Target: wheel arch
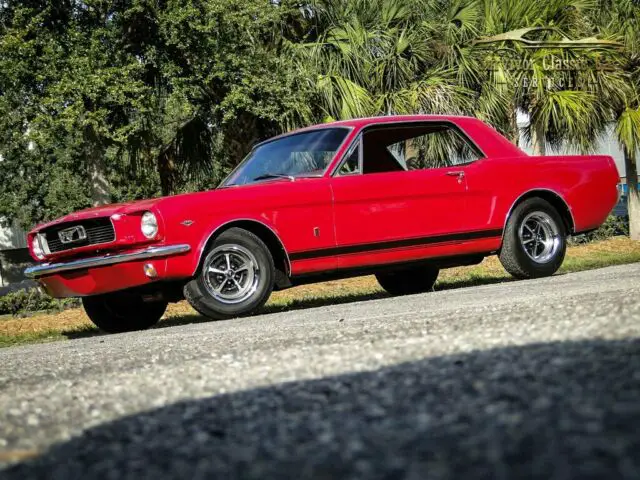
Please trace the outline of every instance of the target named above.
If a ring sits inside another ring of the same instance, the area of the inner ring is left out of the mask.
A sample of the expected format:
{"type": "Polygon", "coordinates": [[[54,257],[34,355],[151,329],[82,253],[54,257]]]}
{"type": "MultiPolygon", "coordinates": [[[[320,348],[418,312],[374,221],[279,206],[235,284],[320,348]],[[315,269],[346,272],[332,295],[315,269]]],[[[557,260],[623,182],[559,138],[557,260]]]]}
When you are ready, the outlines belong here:
{"type": "Polygon", "coordinates": [[[505,218],[503,232],[506,228],[507,223],[514,209],[522,202],[531,198],[542,198],[548,202],[557,210],[564,222],[568,233],[572,235],[575,231],[575,220],[572,212],[568,204],[560,194],[552,190],[543,188],[536,188],[528,191],[520,195],[512,204],[505,218]]]}
{"type": "MultiPolygon", "coordinates": [[[[193,276],[197,275],[202,265],[204,254],[220,234],[232,228],[240,228],[248,231],[259,237],[265,244],[273,257],[275,268],[279,271],[288,279],[291,269],[289,256],[280,238],[272,228],[259,221],[251,219],[237,219],[222,224],[217,227],[211,232],[198,253],[198,259],[193,276]]],[[[278,278],[275,283],[279,283],[278,278]]]]}

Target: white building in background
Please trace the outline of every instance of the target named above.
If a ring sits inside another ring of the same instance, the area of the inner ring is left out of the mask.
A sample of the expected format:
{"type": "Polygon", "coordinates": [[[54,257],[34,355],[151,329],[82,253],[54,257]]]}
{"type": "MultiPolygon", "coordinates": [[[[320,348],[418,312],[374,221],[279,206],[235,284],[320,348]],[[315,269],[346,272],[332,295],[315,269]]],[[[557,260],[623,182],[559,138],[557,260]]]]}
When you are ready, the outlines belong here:
{"type": "Polygon", "coordinates": [[[27,248],[26,232],[15,223],[8,227],[4,227],[0,226],[0,251],[27,248]]]}
{"type": "Polygon", "coordinates": [[[27,247],[26,232],[15,223],[7,227],[0,226],[0,288],[6,286],[10,283],[14,283],[23,280],[21,269],[22,264],[29,260],[27,247]]]}
{"type": "MultiPolygon", "coordinates": [[[[616,137],[613,123],[602,136],[593,148],[592,154],[607,155],[613,157],[619,173],[620,179],[620,189],[621,195],[619,200],[612,212],[615,215],[624,217],[628,215],[627,199],[626,194],[626,172],[623,152],[618,143],[616,137]]],[[[546,145],[546,155],[581,155],[580,151],[564,146],[557,150],[548,145],[546,145]]],[[[519,147],[527,153],[532,155],[532,145],[528,143],[524,135],[521,132],[519,140],[519,147]]],[[[529,123],[529,119],[527,115],[519,112],[517,121],[518,125],[521,129],[527,127],[529,123]]]]}
{"type": "MultiPolygon", "coordinates": [[[[595,146],[593,154],[609,155],[614,158],[621,179],[626,178],[623,153],[616,139],[613,124],[603,136],[602,136],[595,146]]],[[[546,151],[548,155],[580,155],[581,152],[567,147],[563,147],[558,150],[554,150],[551,146],[547,145],[546,151]]],[[[532,146],[526,140],[523,134],[520,133],[519,147],[527,153],[532,155],[532,146]]],[[[517,121],[518,125],[521,129],[527,127],[529,123],[529,116],[519,111],[517,121]]]]}

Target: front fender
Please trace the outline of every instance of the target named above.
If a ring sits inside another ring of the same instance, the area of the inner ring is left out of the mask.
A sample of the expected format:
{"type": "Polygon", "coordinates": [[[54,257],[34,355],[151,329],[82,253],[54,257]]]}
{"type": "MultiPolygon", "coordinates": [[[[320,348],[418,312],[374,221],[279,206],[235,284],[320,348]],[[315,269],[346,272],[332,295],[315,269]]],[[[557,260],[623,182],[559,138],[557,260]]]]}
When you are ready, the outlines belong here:
{"type": "MultiPolygon", "coordinates": [[[[181,230],[186,237],[180,240],[189,244],[192,248],[188,254],[176,259],[169,259],[167,271],[168,275],[176,278],[187,277],[192,277],[196,274],[203,256],[210,241],[223,231],[236,225],[242,227],[250,223],[269,230],[279,242],[285,253],[287,263],[286,267],[290,272],[290,264],[286,247],[277,228],[270,219],[263,217],[245,215],[247,216],[228,216],[216,218],[215,221],[201,221],[199,226],[198,221],[186,222],[181,222],[181,230]]],[[[176,236],[174,240],[180,237],[176,236]]]]}

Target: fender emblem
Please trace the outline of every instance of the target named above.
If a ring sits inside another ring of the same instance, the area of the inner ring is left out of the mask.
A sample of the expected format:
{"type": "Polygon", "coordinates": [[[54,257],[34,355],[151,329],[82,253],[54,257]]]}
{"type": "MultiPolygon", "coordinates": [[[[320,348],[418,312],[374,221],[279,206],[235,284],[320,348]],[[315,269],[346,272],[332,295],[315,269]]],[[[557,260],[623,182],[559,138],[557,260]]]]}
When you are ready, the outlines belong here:
{"type": "Polygon", "coordinates": [[[191,220],[185,220],[181,222],[182,225],[187,226],[187,227],[192,225],[195,222],[191,220]]]}

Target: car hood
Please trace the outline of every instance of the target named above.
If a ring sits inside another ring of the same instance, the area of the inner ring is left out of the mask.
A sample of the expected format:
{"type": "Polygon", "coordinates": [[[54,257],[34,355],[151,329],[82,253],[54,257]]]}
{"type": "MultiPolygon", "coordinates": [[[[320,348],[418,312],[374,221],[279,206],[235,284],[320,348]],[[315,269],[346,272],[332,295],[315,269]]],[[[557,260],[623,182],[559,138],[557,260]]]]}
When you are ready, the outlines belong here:
{"type": "Polygon", "coordinates": [[[48,227],[63,223],[100,217],[109,217],[115,214],[127,214],[150,209],[155,205],[161,201],[161,198],[128,202],[111,204],[90,208],[75,212],[46,223],[38,225],[33,231],[38,231],[48,227]]]}
{"type": "Polygon", "coordinates": [[[193,192],[144,200],[105,205],[74,212],[47,223],[42,224],[33,229],[32,232],[39,231],[48,227],[63,223],[89,219],[99,217],[109,217],[115,214],[128,214],[150,209],[154,207],[163,216],[170,215],[175,212],[194,211],[204,209],[211,211],[216,208],[223,209],[229,201],[250,198],[255,201],[257,192],[262,191],[269,192],[279,184],[290,182],[286,179],[274,179],[267,181],[235,188],[221,188],[200,192],[193,192]]]}

